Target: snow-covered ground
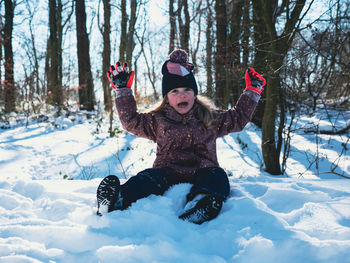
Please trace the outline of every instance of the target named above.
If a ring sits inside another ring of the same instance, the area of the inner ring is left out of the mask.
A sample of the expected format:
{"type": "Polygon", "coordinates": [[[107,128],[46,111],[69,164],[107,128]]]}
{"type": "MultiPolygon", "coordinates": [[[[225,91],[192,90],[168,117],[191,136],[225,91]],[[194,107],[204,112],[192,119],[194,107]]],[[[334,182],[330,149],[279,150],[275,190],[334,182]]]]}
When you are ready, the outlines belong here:
{"type": "MultiPolygon", "coordinates": [[[[103,123],[97,134],[97,121],[85,119],[75,120],[64,118],[57,119],[55,124],[30,122],[28,126],[16,124],[10,129],[0,130],[0,262],[178,262],[305,262],[309,263],[316,262],[350,262],[350,181],[334,174],[331,171],[350,177],[349,135],[315,135],[311,133],[304,134],[305,129],[317,127],[323,129],[332,128],[329,122],[316,115],[312,117],[298,117],[291,139],[291,150],[284,176],[269,176],[263,169],[260,143],[261,133],[252,123],[242,132],[233,134],[218,140],[218,152],[220,164],[230,174],[231,195],[224,205],[221,214],[214,220],[198,226],[178,219],[184,204],[184,198],[190,187],[186,184],[174,186],[162,196],[152,196],[138,201],[126,211],[115,211],[101,217],[96,216],[96,188],[103,177],[109,174],[116,174],[122,181],[142,170],[152,166],[155,154],[155,144],[122,132],[117,137],[109,138],[106,132],[107,124],[103,123]]],[[[345,126],[350,113],[336,120],[336,125],[345,126]]]]}

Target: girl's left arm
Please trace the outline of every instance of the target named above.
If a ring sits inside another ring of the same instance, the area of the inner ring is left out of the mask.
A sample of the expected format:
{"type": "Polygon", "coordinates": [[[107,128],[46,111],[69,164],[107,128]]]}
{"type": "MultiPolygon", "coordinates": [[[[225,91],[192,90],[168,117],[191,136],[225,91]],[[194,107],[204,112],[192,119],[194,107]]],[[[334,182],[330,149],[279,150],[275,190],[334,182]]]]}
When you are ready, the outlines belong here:
{"type": "Polygon", "coordinates": [[[245,73],[245,77],[246,87],[243,93],[240,97],[236,104],[232,109],[222,112],[218,114],[217,123],[217,136],[223,136],[229,133],[241,131],[252,118],[256,107],[258,102],[260,98],[260,95],[264,88],[266,81],[264,77],[258,73],[252,68],[248,68],[245,73]]]}
{"type": "Polygon", "coordinates": [[[245,90],[238,100],[235,106],[229,110],[223,111],[218,111],[216,116],[217,122],[216,128],[218,137],[226,135],[232,132],[238,132],[244,129],[248,122],[252,119],[255,109],[260,98],[260,94],[254,91],[250,90],[245,90]]]}

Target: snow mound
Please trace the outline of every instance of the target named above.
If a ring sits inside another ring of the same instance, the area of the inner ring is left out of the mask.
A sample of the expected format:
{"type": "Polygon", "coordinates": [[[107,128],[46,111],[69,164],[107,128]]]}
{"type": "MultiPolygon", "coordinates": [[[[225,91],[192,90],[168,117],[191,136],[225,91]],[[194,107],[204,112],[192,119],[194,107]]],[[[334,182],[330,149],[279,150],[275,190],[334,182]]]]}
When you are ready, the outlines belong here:
{"type": "Polygon", "coordinates": [[[221,214],[214,220],[198,226],[178,219],[184,205],[184,198],[190,188],[189,184],[177,185],[168,190],[164,196],[152,196],[138,201],[126,211],[115,211],[101,217],[96,215],[95,191],[101,179],[86,181],[48,180],[0,182],[0,262],[7,262],[241,262],[272,262],[276,260],[283,262],[347,262],[350,245],[350,181],[332,180],[304,180],[288,178],[274,178],[261,176],[257,178],[241,179],[230,178],[232,194],[224,204],[221,214]]]}

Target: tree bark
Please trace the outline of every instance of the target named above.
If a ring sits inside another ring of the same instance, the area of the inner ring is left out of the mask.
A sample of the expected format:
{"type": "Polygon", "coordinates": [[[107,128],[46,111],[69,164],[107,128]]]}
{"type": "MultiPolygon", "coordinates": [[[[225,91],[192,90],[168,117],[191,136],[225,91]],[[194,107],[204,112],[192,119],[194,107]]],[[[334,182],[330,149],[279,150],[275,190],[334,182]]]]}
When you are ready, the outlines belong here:
{"type": "Polygon", "coordinates": [[[248,65],[249,59],[250,49],[249,40],[251,36],[250,29],[251,25],[251,21],[249,13],[250,7],[251,7],[250,0],[244,0],[243,12],[242,19],[243,23],[242,24],[243,35],[242,48],[243,52],[242,57],[242,68],[246,69],[248,65]]]}
{"type": "Polygon", "coordinates": [[[175,42],[176,26],[176,20],[174,10],[174,0],[169,0],[169,19],[170,29],[169,46],[169,54],[174,50],[175,46],[175,42]]]}
{"type": "MultiPolygon", "coordinates": [[[[49,0],[49,29],[50,33],[48,41],[48,48],[47,52],[48,60],[48,70],[47,74],[48,84],[48,94],[47,101],[49,104],[53,104],[61,108],[63,102],[62,83],[62,56],[61,47],[62,35],[59,37],[59,31],[62,34],[61,17],[60,11],[58,5],[55,0],[49,0]]],[[[62,9],[62,5],[60,8],[62,9]]]]}
{"type": "Polygon", "coordinates": [[[87,32],[86,27],[86,17],[85,4],[84,0],[76,0],[76,22],[77,44],[78,65],[79,79],[79,100],[80,108],[88,111],[94,110],[94,88],[92,75],[91,70],[90,58],[89,51],[89,41],[87,32]]]}
{"type": "Polygon", "coordinates": [[[5,94],[5,112],[11,112],[16,110],[15,103],[16,97],[16,93],[14,79],[14,61],[12,43],[13,21],[14,17],[14,13],[15,3],[10,0],[5,0],[5,14],[4,37],[4,44],[5,66],[5,80],[4,84],[5,94]]]}
{"type": "Polygon", "coordinates": [[[4,100],[4,87],[3,85],[4,81],[2,77],[2,73],[3,57],[3,52],[4,38],[3,40],[4,35],[3,33],[4,28],[3,16],[0,16],[0,30],[1,34],[0,32],[0,102],[2,100],[4,100]]]}
{"type": "Polygon", "coordinates": [[[63,106],[64,101],[63,90],[63,83],[62,85],[63,77],[63,53],[62,49],[63,37],[63,33],[62,12],[63,8],[62,6],[62,2],[61,0],[57,0],[57,66],[58,74],[57,72],[58,78],[57,87],[59,95],[60,95],[60,102],[63,106]]]}
{"type": "MultiPolygon", "coordinates": [[[[266,74],[267,70],[268,53],[267,51],[269,48],[268,44],[270,39],[267,34],[267,29],[263,19],[261,15],[261,11],[263,7],[261,1],[252,1],[253,9],[253,22],[254,34],[253,32],[254,40],[254,57],[253,66],[255,70],[261,74],[266,74]]],[[[261,98],[257,106],[256,111],[253,117],[252,122],[256,125],[261,128],[262,126],[262,121],[264,114],[265,102],[266,96],[266,92],[261,93],[261,98]]]]}
{"type": "Polygon", "coordinates": [[[130,11],[130,17],[128,25],[127,47],[126,50],[126,62],[128,62],[131,68],[132,62],[132,56],[135,46],[135,42],[134,38],[135,32],[135,26],[137,18],[136,14],[137,6],[137,1],[135,0],[131,0],[130,11]]]}
{"type": "MultiPolygon", "coordinates": [[[[202,24],[201,20],[202,21],[203,12],[201,11],[202,1],[199,1],[198,4],[195,9],[196,10],[194,16],[198,17],[198,19],[195,23],[197,24],[197,39],[195,43],[194,42],[192,48],[191,52],[192,62],[194,66],[193,73],[196,74],[198,69],[197,56],[200,46],[202,29],[201,28],[202,24]]],[[[201,85],[199,88],[199,92],[203,93],[202,92],[201,85]]]]}
{"type": "Polygon", "coordinates": [[[133,61],[132,60],[132,55],[134,50],[135,44],[134,38],[135,32],[135,27],[137,19],[137,12],[138,2],[135,0],[131,0],[130,9],[130,18],[128,17],[127,10],[127,4],[126,0],[121,0],[121,17],[122,15],[121,24],[120,44],[119,51],[119,59],[120,63],[127,62],[130,67],[133,61]]]}
{"type": "MultiPolygon", "coordinates": [[[[277,147],[278,142],[276,142],[276,126],[277,110],[279,102],[279,97],[280,81],[278,73],[274,74],[270,73],[266,89],[266,94],[265,113],[263,117],[262,126],[262,152],[265,165],[268,172],[275,175],[281,174],[280,163],[279,156],[280,158],[280,151],[277,147]]],[[[277,67],[278,62],[273,64],[277,67]]]]}
{"type": "Polygon", "coordinates": [[[126,0],[121,0],[121,27],[119,52],[119,61],[121,61],[121,63],[125,62],[126,56],[126,48],[128,41],[127,36],[127,31],[128,17],[126,9],[126,0]]]}
{"type": "Polygon", "coordinates": [[[213,39],[212,34],[213,18],[213,14],[211,6],[211,3],[207,0],[207,18],[206,39],[206,57],[205,61],[206,61],[207,82],[207,94],[210,98],[214,96],[213,83],[213,69],[212,71],[213,63],[212,59],[213,53],[213,39]]]}
{"type": "Polygon", "coordinates": [[[242,21],[242,12],[244,5],[244,0],[234,0],[228,8],[231,14],[229,22],[230,33],[228,35],[228,45],[227,43],[228,51],[227,56],[228,62],[227,87],[224,104],[237,101],[239,97],[242,92],[243,87],[242,82],[242,73],[245,70],[242,68],[241,55],[241,49],[242,47],[240,43],[241,33],[242,32],[241,21],[243,27],[245,22],[246,21],[242,21]]]}
{"type": "Polygon", "coordinates": [[[188,52],[189,52],[189,40],[190,34],[189,36],[190,26],[190,19],[188,7],[188,0],[178,0],[178,21],[179,25],[180,41],[180,47],[184,50],[188,52]],[[183,22],[182,15],[182,9],[184,16],[185,22],[183,22]]]}
{"type": "Polygon", "coordinates": [[[33,30],[33,26],[32,24],[34,15],[33,12],[29,21],[29,28],[31,40],[31,45],[33,54],[33,58],[34,62],[33,61],[34,70],[35,84],[35,88],[32,92],[37,94],[40,95],[41,95],[40,85],[39,68],[39,60],[37,51],[35,43],[35,38],[33,30]]]}
{"type": "Polygon", "coordinates": [[[111,112],[112,110],[112,104],[111,91],[109,85],[110,85],[108,80],[106,76],[106,72],[108,72],[111,64],[110,58],[111,54],[111,49],[110,38],[111,26],[110,22],[111,14],[111,9],[110,0],[103,0],[104,10],[104,18],[103,33],[102,31],[103,37],[103,41],[102,64],[102,83],[104,94],[104,106],[106,111],[111,112]]]}
{"type": "Polygon", "coordinates": [[[226,48],[227,24],[226,5],[225,0],[216,0],[215,6],[216,16],[216,36],[217,40],[216,43],[215,66],[215,71],[216,93],[216,103],[222,106],[225,106],[224,101],[226,82],[226,54],[227,46],[226,48]]]}

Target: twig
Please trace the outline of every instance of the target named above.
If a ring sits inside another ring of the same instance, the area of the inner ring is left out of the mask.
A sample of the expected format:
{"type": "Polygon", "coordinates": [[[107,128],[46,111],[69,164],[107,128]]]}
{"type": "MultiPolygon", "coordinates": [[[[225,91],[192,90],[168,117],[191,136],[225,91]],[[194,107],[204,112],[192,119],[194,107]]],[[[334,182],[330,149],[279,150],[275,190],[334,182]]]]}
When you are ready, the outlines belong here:
{"type": "Polygon", "coordinates": [[[77,155],[72,154],[73,157],[76,164],[77,164],[81,171],[82,177],[82,179],[86,180],[90,180],[94,178],[95,177],[94,172],[94,165],[90,165],[88,168],[89,172],[86,172],[85,168],[87,168],[82,166],[81,166],[77,159],[77,155]]]}
{"type": "Polygon", "coordinates": [[[319,134],[334,135],[340,135],[345,134],[349,129],[350,131],[350,122],[347,126],[339,130],[338,130],[334,127],[333,126],[333,130],[327,131],[328,130],[324,130],[318,131],[321,133],[319,134]]]}
{"type": "Polygon", "coordinates": [[[283,159],[282,164],[282,173],[283,175],[286,169],[286,166],[287,160],[289,156],[290,152],[291,136],[292,128],[291,130],[295,117],[295,112],[293,111],[291,115],[291,118],[290,123],[287,129],[285,142],[284,143],[283,159]]]}
{"type": "Polygon", "coordinates": [[[119,163],[122,170],[123,175],[126,180],[127,178],[126,173],[124,168],[120,159],[119,152],[120,152],[119,143],[119,137],[118,135],[116,136],[117,142],[117,151],[115,155],[119,163]]]}
{"type": "Polygon", "coordinates": [[[350,179],[350,177],[344,175],[336,172],[332,170],[329,172],[322,172],[318,174],[330,174],[328,173],[334,174],[341,177],[346,179],[350,179]]]}

